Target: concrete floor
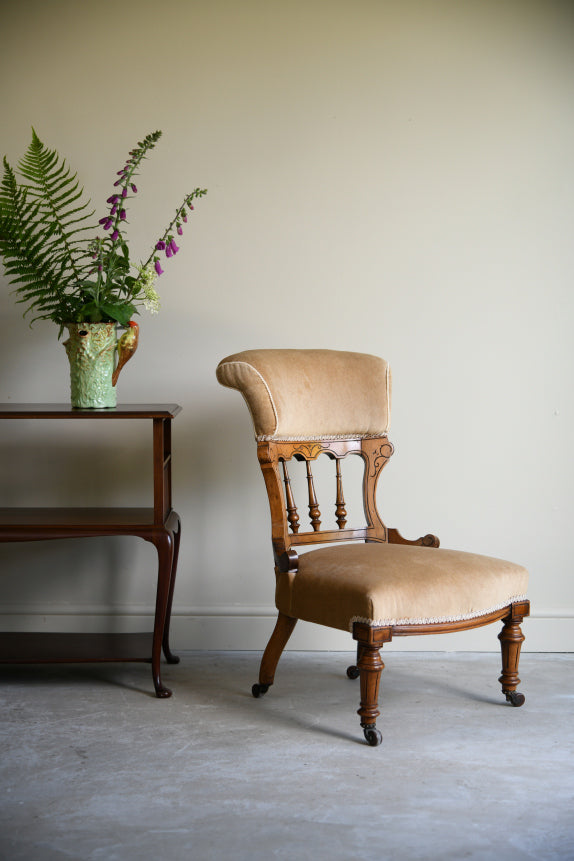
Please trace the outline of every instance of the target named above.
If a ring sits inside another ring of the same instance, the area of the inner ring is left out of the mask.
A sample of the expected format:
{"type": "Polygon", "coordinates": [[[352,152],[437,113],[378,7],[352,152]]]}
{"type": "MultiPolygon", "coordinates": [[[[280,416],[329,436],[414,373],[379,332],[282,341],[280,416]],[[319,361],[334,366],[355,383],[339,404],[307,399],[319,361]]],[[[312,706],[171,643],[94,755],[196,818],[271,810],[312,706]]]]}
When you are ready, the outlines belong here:
{"type": "Polygon", "coordinates": [[[364,743],[357,715],[359,684],[344,677],[352,653],[285,653],[273,688],[259,701],[249,695],[260,657],[257,653],[186,652],[179,666],[165,667],[163,680],[175,690],[171,700],[156,700],[151,694],[151,676],[147,664],[0,668],[0,858],[4,861],[60,861],[64,859],[119,861],[180,861],[267,859],[391,859],[395,861],[482,859],[574,859],[574,654],[522,654],[520,671],[527,702],[520,710],[507,705],[498,687],[499,659],[497,654],[387,653],[382,688],[382,746],[372,749],[364,743]]]}

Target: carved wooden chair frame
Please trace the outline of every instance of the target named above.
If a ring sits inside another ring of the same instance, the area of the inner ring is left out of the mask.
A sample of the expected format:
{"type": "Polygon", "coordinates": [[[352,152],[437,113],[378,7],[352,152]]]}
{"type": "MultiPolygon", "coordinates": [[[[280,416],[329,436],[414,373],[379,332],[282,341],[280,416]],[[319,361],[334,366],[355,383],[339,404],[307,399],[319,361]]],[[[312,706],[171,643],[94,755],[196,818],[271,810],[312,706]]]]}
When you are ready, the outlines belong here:
{"type": "MultiPolygon", "coordinates": [[[[258,443],[258,457],[266,485],[271,510],[272,538],[277,576],[298,570],[298,547],[341,541],[356,541],[416,545],[431,549],[440,547],[438,537],[429,534],[412,541],[403,538],[398,530],[386,527],[377,511],[376,496],[378,480],[394,449],[385,435],[367,438],[326,439],[299,441],[262,441],[258,443]],[[364,463],[363,502],[366,525],[359,528],[348,528],[341,467],[341,460],[351,454],[359,455],[364,463]],[[311,465],[322,454],[335,461],[336,481],[335,513],[337,529],[323,529],[311,465]],[[300,518],[291,487],[288,463],[294,459],[305,463],[308,493],[308,506],[311,531],[301,531],[300,518]]],[[[502,655],[502,673],[499,680],[507,700],[514,706],[521,706],[526,698],[516,690],[519,684],[518,665],[523,636],[520,625],[524,617],[529,616],[529,601],[520,600],[495,611],[471,619],[438,623],[378,626],[359,622],[353,622],[352,636],[357,643],[357,663],[347,669],[348,678],[360,678],[361,700],[358,712],[366,740],[372,746],[378,745],[382,737],[376,726],[379,684],[384,665],[380,656],[380,648],[395,637],[456,632],[484,626],[500,620],[504,624],[499,637],[502,655]]],[[[262,658],[258,683],[253,686],[252,693],[256,698],[265,693],[273,683],[278,662],[298,620],[280,612],[273,632],[262,658]]]]}

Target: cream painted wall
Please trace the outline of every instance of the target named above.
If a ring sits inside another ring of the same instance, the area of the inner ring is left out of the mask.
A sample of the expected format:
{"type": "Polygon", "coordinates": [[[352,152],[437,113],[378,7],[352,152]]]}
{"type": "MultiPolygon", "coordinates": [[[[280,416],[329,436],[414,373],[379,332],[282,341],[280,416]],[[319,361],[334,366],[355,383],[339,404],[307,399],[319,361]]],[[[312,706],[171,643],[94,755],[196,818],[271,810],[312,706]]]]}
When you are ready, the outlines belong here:
{"type": "MultiPolygon", "coordinates": [[[[574,9],[556,0],[436,0],[353,0],[163,0],[102,0],[97,4],[60,0],[3,2],[0,51],[1,150],[14,164],[28,144],[31,124],[46,143],[68,157],[99,212],[127,152],[140,137],[159,127],[165,135],[141,176],[128,228],[135,248],[143,257],[187,189],[209,187],[181,244],[182,251],[159,282],[163,305],[160,315],[141,319],[141,349],[120,380],[121,400],[178,402],[184,411],[174,424],[175,501],[185,526],[173,627],[178,648],[262,649],[273,623],[273,578],[268,515],[247,413],[240,397],[217,386],[213,370],[224,354],[250,347],[324,347],[367,351],[387,357],[395,373],[392,438],[397,450],[381,488],[381,510],[387,522],[414,536],[433,530],[445,545],[518,560],[530,568],[533,617],[524,625],[530,650],[574,649],[574,583],[571,548],[573,461],[571,452],[574,177],[574,9]]],[[[131,539],[0,546],[3,627],[22,630],[147,628],[154,601],[152,547],[131,539]]],[[[143,429],[110,433],[100,425],[1,428],[0,504],[75,502],[145,504],[150,439],[143,429]]],[[[29,330],[0,275],[0,401],[67,401],[67,362],[53,326],[43,322],[29,330]]],[[[450,638],[398,641],[392,648],[498,648],[494,633],[488,629],[450,638]]],[[[292,640],[294,648],[351,648],[347,636],[302,624],[292,640]]]]}

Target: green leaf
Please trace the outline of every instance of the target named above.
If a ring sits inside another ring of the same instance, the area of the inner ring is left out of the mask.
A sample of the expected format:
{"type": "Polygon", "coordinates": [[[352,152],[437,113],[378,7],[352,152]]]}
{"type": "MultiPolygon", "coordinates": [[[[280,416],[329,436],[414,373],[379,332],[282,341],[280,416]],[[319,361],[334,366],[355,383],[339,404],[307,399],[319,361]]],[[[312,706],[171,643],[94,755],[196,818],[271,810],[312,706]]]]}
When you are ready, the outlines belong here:
{"type": "Polygon", "coordinates": [[[125,304],[103,303],[100,307],[103,312],[110,318],[125,326],[130,320],[135,310],[134,306],[130,304],[125,304]]]}
{"type": "Polygon", "coordinates": [[[102,312],[96,301],[92,301],[92,302],[84,304],[77,308],[75,314],[75,322],[91,322],[95,323],[100,322],[104,322],[103,319],[102,312]]]}

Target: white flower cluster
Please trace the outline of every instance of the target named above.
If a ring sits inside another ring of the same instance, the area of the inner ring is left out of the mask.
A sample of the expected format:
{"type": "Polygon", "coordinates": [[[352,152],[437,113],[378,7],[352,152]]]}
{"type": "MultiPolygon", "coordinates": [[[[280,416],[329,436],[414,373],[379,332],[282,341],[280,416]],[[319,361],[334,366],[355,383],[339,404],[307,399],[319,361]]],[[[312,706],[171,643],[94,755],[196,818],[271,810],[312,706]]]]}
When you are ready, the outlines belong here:
{"type": "Polygon", "coordinates": [[[145,297],[143,301],[145,307],[151,314],[158,313],[160,306],[160,298],[155,288],[155,284],[157,276],[153,266],[151,264],[141,269],[139,277],[145,297]]]}

